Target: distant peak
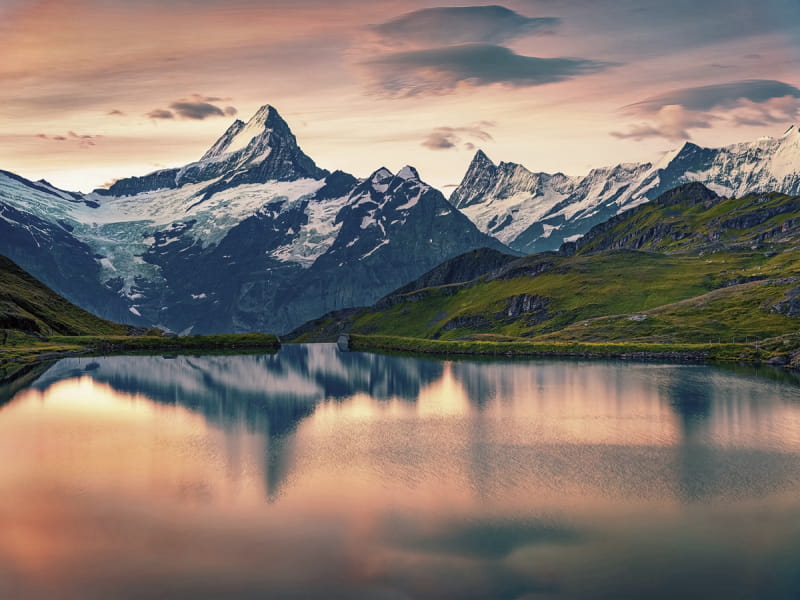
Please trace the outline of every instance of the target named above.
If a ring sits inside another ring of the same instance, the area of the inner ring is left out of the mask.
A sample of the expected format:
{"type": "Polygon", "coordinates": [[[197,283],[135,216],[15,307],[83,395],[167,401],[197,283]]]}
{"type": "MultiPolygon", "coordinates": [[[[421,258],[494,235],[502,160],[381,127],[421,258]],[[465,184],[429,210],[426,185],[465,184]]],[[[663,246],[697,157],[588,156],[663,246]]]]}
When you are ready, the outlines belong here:
{"type": "Polygon", "coordinates": [[[273,106],[266,104],[259,108],[256,112],[246,123],[240,119],[235,120],[201,160],[215,159],[220,156],[241,150],[248,146],[252,140],[263,137],[276,130],[280,132],[279,136],[290,132],[288,126],[273,106]]]}
{"type": "Polygon", "coordinates": [[[370,174],[369,180],[373,182],[379,183],[389,178],[394,177],[393,173],[385,167],[382,167],[377,170],[371,175],[370,174]]]}
{"type": "Polygon", "coordinates": [[[406,165],[397,173],[397,177],[401,178],[405,180],[419,180],[420,178],[417,169],[410,165],[406,165]]]}
{"type": "Polygon", "coordinates": [[[257,123],[266,124],[273,120],[283,120],[277,110],[271,104],[265,104],[258,109],[248,122],[248,125],[257,123]]]}
{"type": "Polygon", "coordinates": [[[254,115],[254,117],[262,114],[266,115],[271,111],[277,110],[271,105],[269,104],[263,104],[257,111],[254,115]]]}
{"type": "Polygon", "coordinates": [[[281,130],[285,129],[289,129],[288,125],[278,112],[274,106],[266,104],[259,108],[247,122],[244,128],[249,132],[263,132],[277,129],[281,130]]]}
{"type": "Polygon", "coordinates": [[[472,160],[471,165],[478,166],[495,166],[492,160],[486,155],[482,149],[478,149],[472,160]]]}
{"type": "Polygon", "coordinates": [[[718,194],[700,182],[695,181],[682,184],[663,193],[654,200],[652,203],[663,206],[668,206],[686,202],[690,206],[709,201],[716,201],[721,198],[718,194]]]}

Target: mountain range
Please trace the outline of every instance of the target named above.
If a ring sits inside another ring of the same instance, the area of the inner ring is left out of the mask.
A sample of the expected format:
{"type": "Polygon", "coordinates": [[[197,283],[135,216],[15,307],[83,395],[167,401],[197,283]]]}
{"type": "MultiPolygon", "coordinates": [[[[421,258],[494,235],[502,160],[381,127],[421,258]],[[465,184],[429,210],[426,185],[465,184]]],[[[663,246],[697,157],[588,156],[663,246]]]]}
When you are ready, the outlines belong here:
{"type": "Polygon", "coordinates": [[[32,182],[8,172],[0,172],[0,251],[70,300],[108,319],[165,327],[183,333],[259,331],[283,332],[335,308],[368,304],[447,259],[477,247],[505,248],[500,242],[481,232],[436,190],[422,181],[414,167],[405,167],[395,174],[382,167],[362,181],[344,172],[320,169],[298,146],[295,137],[273,106],[264,106],[246,123],[236,120],[199,160],[182,167],[116,181],[110,188],[86,194],[61,191],[45,181],[32,182]]]}
{"type": "Polygon", "coordinates": [[[199,160],[184,166],[123,179],[87,194],[61,190],[43,180],[34,181],[0,170],[0,251],[70,301],[109,320],[169,329],[182,333],[265,331],[283,333],[330,311],[370,304],[452,258],[482,248],[510,256],[554,249],[581,236],[594,226],[687,181],[702,181],[720,195],[734,195],[772,190],[800,194],[800,134],[794,126],[782,136],[711,150],[688,143],[654,163],[626,164],[592,170],[586,177],[531,172],[517,163],[494,163],[480,150],[449,200],[423,181],[410,165],[395,173],[381,167],[362,180],[344,172],[323,170],[301,150],[289,126],[273,107],[266,105],[247,122],[236,120],[199,160]]]}
{"type": "Polygon", "coordinates": [[[774,191],[790,194],[800,194],[800,131],[793,125],[779,138],[766,137],[721,148],[704,148],[688,141],[656,162],[632,163],[594,169],[582,177],[533,172],[516,163],[502,162],[496,165],[480,150],[476,153],[463,180],[450,197],[451,203],[467,215],[479,228],[515,250],[526,254],[557,249],[566,241],[574,241],[594,226],[628,209],[652,200],[668,190],[687,182],[698,181],[721,195],[730,197],[774,191]]]}
{"type": "Polygon", "coordinates": [[[565,243],[558,252],[543,252],[520,258],[489,251],[458,256],[380,300],[371,307],[329,314],[304,326],[289,337],[301,341],[323,341],[344,333],[446,340],[517,340],[522,338],[534,341],[699,343],[774,338],[797,332],[800,315],[800,197],[776,193],[750,194],[740,198],[725,198],[695,181],[667,191],[654,200],[627,211],[595,227],[578,241],[565,243]]]}

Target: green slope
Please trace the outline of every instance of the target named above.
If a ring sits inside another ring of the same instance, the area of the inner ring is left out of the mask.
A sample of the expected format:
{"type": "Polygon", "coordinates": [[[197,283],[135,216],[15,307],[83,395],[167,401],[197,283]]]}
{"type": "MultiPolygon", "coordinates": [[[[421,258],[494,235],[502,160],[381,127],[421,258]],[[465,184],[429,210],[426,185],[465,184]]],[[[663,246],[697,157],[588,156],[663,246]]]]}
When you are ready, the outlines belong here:
{"type": "MultiPolygon", "coordinates": [[[[800,324],[800,198],[772,194],[725,200],[699,184],[688,184],[600,225],[576,243],[565,245],[559,253],[540,254],[506,262],[468,281],[451,281],[446,285],[407,286],[371,307],[350,312],[339,319],[337,330],[363,334],[450,340],[483,340],[524,339],[539,341],[699,343],[740,341],[770,338],[796,332],[800,324]]],[[[302,332],[306,340],[322,331],[307,328],[302,332]]]]}
{"type": "MultiPolygon", "coordinates": [[[[16,336],[11,332],[22,332],[39,336],[62,335],[126,335],[130,327],[102,319],[74,305],[48,288],[4,256],[0,256],[0,330],[4,331],[6,339],[16,336]]],[[[0,341],[3,341],[3,333],[0,333],[0,341]]]]}
{"type": "Polygon", "coordinates": [[[195,353],[201,351],[231,351],[240,352],[244,350],[275,351],[280,345],[277,336],[260,333],[176,337],[162,337],[162,330],[139,328],[107,321],[79,308],[54,292],[5,257],[0,256],[0,382],[23,375],[31,370],[30,363],[73,353],[99,352],[104,354],[113,353],[147,351],[189,351],[195,353]]]}

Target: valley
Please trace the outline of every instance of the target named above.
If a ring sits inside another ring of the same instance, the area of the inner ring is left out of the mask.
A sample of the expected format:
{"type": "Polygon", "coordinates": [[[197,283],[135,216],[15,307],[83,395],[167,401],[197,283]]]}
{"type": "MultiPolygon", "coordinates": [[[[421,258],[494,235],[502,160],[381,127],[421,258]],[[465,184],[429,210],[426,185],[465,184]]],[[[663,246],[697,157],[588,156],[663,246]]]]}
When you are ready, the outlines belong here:
{"type": "MultiPolygon", "coordinates": [[[[13,358],[61,352],[165,347],[165,339],[186,340],[186,347],[221,347],[237,343],[223,336],[257,331],[280,334],[288,341],[334,341],[341,333],[352,334],[355,345],[439,351],[624,356],[633,354],[798,364],[797,320],[800,315],[800,204],[795,156],[800,156],[800,134],[793,126],[782,137],[708,150],[688,143],[656,162],[596,169],[584,178],[534,173],[515,163],[493,163],[480,149],[450,200],[421,180],[417,170],[409,165],[395,174],[382,167],[364,179],[322,169],[302,151],[288,125],[273,107],[265,105],[246,123],[237,119],[197,162],[117,182],[87,195],[60,190],[44,181],[32,182],[8,172],[0,173],[0,250],[41,281],[35,293],[18,293],[15,308],[6,310],[5,345],[16,345],[13,358]],[[27,294],[50,311],[34,315],[19,306],[27,294]],[[49,324],[43,315],[67,319],[49,324]],[[164,330],[181,335],[159,339],[164,330]],[[55,304],[36,295],[59,297],[55,304]],[[57,340],[59,335],[90,337],[57,340]],[[222,334],[218,340],[197,335],[222,334]]],[[[258,338],[253,344],[270,346],[278,341],[258,338]]]]}
{"type": "MultiPolygon", "coordinates": [[[[564,244],[559,251],[491,262],[481,273],[474,272],[442,282],[428,275],[369,307],[324,317],[288,336],[301,341],[328,339],[339,333],[384,337],[381,348],[392,347],[387,338],[418,338],[420,350],[436,349],[437,341],[457,343],[441,345],[441,352],[626,355],[639,352],[692,353],[696,356],[742,360],[771,360],[777,364],[799,365],[800,264],[800,197],[777,194],[753,194],[740,198],[723,198],[699,183],[685,184],[592,229],[577,242],[564,244]],[[576,350],[559,348],[557,344],[589,344],[576,350]]],[[[473,262],[470,254],[444,264],[439,270],[458,272],[460,262],[473,262]]],[[[396,348],[410,349],[414,342],[397,340],[396,348]]],[[[370,347],[368,339],[356,337],[360,348],[370,347]]]]}

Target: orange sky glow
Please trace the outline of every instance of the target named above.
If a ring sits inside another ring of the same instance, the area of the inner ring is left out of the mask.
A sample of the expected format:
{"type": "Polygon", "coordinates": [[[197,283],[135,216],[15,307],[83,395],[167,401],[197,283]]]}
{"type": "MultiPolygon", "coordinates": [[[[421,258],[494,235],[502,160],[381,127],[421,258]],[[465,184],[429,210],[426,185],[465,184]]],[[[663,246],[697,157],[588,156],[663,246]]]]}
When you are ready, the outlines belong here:
{"type": "Polygon", "coordinates": [[[501,5],[423,1],[217,0],[4,0],[0,6],[0,43],[5,50],[0,69],[0,169],[85,192],[119,178],[196,161],[237,116],[246,120],[263,104],[273,104],[291,125],[302,148],[324,169],[342,169],[362,178],[383,165],[395,171],[407,163],[417,166],[424,180],[446,191],[459,182],[476,148],[482,147],[492,159],[519,162],[533,170],[583,175],[591,168],[621,162],[651,160],[688,138],[702,145],[717,146],[783,132],[800,114],[800,6],[793,0],[724,0],[659,2],[655,0],[511,0],[501,5]]]}

